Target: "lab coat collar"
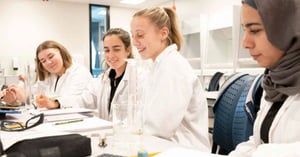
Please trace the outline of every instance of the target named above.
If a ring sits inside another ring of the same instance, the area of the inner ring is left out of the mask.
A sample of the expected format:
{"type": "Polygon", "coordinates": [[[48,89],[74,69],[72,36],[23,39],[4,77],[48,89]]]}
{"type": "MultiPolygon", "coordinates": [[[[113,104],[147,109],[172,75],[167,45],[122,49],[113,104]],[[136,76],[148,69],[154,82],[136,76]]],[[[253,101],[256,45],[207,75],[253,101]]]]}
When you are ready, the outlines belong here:
{"type": "MultiPolygon", "coordinates": [[[[75,63],[73,63],[70,67],[66,69],[65,73],[63,73],[60,77],[60,79],[65,77],[68,73],[71,73],[76,70],[79,65],[75,63]]],[[[51,79],[52,79],[56,80],[58,76],[58,75],[51,73],[50,75],[51,79]]]]}
{"type": "Polygon", "coordinates": [[[277,113],[270,128],[269,135],[269,142],[272,143],[274,142],[272,136],[273,138],[273,133],[275,130],[275,128],[279,128],[277,126],[281,118],[283,117],[284,113],[286,113],[287,108],[297,100],[298,99],[294,99],[300,96],[298,95],[300,94],[295,94],[297,95],[287,97],[287,98],[283,104],[282,105],[282,106],[277,113]]]}
{"type": "Polygon", "coordinates": [[[176,44],[172,44],[170,45],[163,50],[157,57],[154,62],[154,63],[158,63],[162,60],[170,53],[173,51],[177,51],[177,45],[176,44]]]}
{"type": "MultiPolygon", "coordinates": [[[[110,68],[108,68],[104,73],[103,80],[109,80],[109,74],[112,69],[110,68]]],[[[124,75],[122,79],[123,80],[128,80],[128,76],[129,74],[128,73],[127,66],[126,66],[124,75]]],[[[122,82],[121,80],[120,84],[122,82]]]]}
{"type": "MultiPolygon", "coordinates": [[[[273,134],[274,130],[277,126],[280,119],[285,112],[287,108],[297,100],[299,96],[299,94],[298,94],[294,96],[289,96],[282,105],[282,106],[279,110],[274,119],[269,131],[269,143],[272,143],[273,141],[273,134]]],[[[259,124],[257,127],[254,127],[255,131],[259,133],[260,131],[262,123],[273,103],[269,102],[265,100],[262,100],[261,105],[263,105],[266,107],[261,108],[259,112],[262,112],[260,118],[258,119],[257,117],[256,121],[260,121],[256,123],[259,124]]],[[[261,139],[260,134],[258,134],[259,136],[259,138],[256,138],[256,143],[259,144],[264,143],[259,139],[261,139]]],[[[264,91],[262,98],[264,98],[265,94],[265,92],[264,91]]]]}

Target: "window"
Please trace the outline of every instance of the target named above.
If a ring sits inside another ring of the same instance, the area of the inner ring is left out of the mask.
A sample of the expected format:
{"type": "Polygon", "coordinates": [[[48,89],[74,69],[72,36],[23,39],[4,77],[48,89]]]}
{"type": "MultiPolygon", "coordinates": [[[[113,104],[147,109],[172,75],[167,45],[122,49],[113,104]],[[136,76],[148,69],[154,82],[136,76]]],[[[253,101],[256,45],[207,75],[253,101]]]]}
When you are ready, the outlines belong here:
{"type": "Polygon", "coordinates": [[[103,47],[103,43],[102,39],[104,34],[109,28],[109,7],[107,6],[90,4],[90,9],[89,7],[90,13],[90,69],[93,76],[94,77],[98,77],[99,74],[105,69],[105,65],[103,47]]]}

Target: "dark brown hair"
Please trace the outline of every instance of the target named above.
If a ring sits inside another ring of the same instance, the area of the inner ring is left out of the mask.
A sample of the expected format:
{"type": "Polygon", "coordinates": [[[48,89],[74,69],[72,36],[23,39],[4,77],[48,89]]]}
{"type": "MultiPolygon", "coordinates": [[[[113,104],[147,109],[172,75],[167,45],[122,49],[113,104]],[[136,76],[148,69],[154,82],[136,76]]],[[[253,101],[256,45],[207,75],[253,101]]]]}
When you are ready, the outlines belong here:
{"type": "MultiPolygon", "coordinates": [[[[130,52],[128,57],[126,58],[133,58],[132,48],[131,43],[131,41],[129,33],[121,28],[112,28],[108,30],[107,31],[103,37],[103,42],[104,40],[107,36],[109,36],[116,35],[122,42],[124,44],[125,48],[125,50],[129,50],[129,52],[130,52]]],[[[109,66],[107,63],[106,65],[107,69],[109,66]]]]}

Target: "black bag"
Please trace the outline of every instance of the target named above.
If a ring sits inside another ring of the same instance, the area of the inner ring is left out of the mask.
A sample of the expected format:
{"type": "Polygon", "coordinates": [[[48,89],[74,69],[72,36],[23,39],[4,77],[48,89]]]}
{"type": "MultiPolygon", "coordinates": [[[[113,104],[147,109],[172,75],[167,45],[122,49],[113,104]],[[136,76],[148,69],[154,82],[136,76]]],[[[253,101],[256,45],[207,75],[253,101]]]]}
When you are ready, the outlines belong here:
{"type": "Polygon", "coordinates": [[[83,157],[91,155],[91,141],[89,137],[83,136],[79,134],[69,134],[67,135],[63,135],[43,137],[32,139],[28,139],[17,142],[5,150],[5,154],[9,157],[83,157]]]}

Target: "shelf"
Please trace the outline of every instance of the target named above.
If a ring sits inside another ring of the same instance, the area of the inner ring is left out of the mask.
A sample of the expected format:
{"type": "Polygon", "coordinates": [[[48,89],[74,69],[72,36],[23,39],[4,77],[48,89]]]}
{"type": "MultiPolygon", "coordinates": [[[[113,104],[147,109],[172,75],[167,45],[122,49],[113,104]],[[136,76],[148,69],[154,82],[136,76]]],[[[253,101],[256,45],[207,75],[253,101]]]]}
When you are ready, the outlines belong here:
{"type": "Polygon", "coordinates": [[[201,58],[200,57],[198,58],[185,58],[190,62],[197,62],[197,61],[201,62],[201,58]]]}
{"type": "Polygon", "coordinates": [[[233,64],[234,60],[233,59],[234,57],[234,53],[232,47],[232,40],[233,36],[232,33],[232,27],[224,27],[226,28],[222,28],[208,31],[207,40],[207,50],[205,62],[204,64],[225,64],[232,63],[231,67],[233,68],[233,64]]]}
{"type": "Polygon", "coordinates": [[[206,30],[205,24],[206,26],[206,16],[200,14],[199,16],[194,16],[192,17],[181,21],[181,31],[183,35],[186,35],[195,33],[199,33],[203,31],[205,27],[206,30]]]}
{"type": "Polygon", "coordinates": [[[218,11],[220,12],[215,12],[215,13],[209,16],[208,23],[208,29],[209,31],[214,30],[225,28],[232,27],[233,21],[233,12],[231,8],[227,8],[223,10],[218,11]],[[219,20],[222,19],[224,20],[219,20]]]}
{"type": "Polygon", "coordinates": [[[250,55],[248,49],[242,47],[243,31],[241,26],[240,15],[240,8],[242,7],[237,5],[230,8],[226,8],[204,17],[203,15],[186,19],[181,22],[183,35],[184,39],[181,53],[191,65],[201,80],[204,86],[205,87],[213,75],[217,72],[223,72],[226,78],[236,72],[245,72],[251,74],[259,74],[263,73],[264,69],[259,67],[250,55]],[[226,20],[219,20],[224,19],[226,20]]]}
{"type": "Polygon", "coordinates": [[[199,32],[197,33],[196,33],[184,35],[184,38],[182,50],[182,55],[186,58],[199,58],[201,57],[200,50],[201,45],[200,44],[200,32],[199,32]]]}
{"type": "Polygon", "coordinates": [[[198,19],[194,20],[196,19],[191,19],[183,21],[182,22],[182,34],[185,35],[196,33],[199,33],[200,31],[200,27],[194,27],[196,26],[200,26],[200,19],[196,20],[198,19]]]}
{"type": "Polygon", "coordinates": [[[201,43],[200,38],[201,40],[200,32],[195,33],[189,34],[184,35],[184,40],[181,52],[182,52],[182,54],[188,61],[194,69],[201,69],[201,43]]]}
{"type": "Polygon", "coordinates": [[[202,70],[200,69],[194,69],[194,73],[198,76],[202,76],[202,70]]]}
{"type": "Polygon", "coordinates": [[[202,75],[205,76],[212,76],[217,72],[223,72],[224,74],[224,76],[229,76],[234,73],[232,68],[221,68],[217,69],[204,69],[202,75]]]}
{"type": "Polygon", "coordinates": [[[209,30],[209,32],[210,34],[218,37],[219,38],[225,39],[228,40],[232,40],[232,26],[228,26],[230,27],[225,27],[217,29],[211,30],[209,30]]]}
{"type": "Polygon", "coordinates": [[[217,64],[206,64],[205,63],[204,68],[213,69],[228,68],[233,68],[233,63],[221,63],[217,64]]]}

